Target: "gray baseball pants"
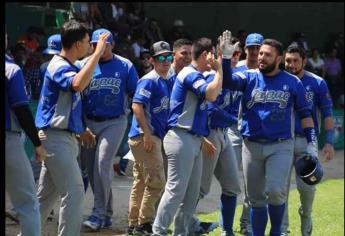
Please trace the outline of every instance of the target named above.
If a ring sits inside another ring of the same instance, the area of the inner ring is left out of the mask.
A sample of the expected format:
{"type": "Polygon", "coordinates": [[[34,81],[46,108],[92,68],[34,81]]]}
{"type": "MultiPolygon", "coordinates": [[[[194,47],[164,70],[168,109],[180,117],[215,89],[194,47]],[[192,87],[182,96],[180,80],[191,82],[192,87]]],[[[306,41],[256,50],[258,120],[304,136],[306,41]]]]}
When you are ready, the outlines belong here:
{"type": "Polygon", "coordinates": [[[153,224],[153,235],[167,235],[168,228],[174,217],[174,230],[173,235],[187,236],[191,219],[195,211],[195,207],[199,196],[202,167],[202,157],[201,152],[202,138],[199,136],[192,135],[185,130],[175,128],[168,131],[163,141],[164,149],[166,153],[168,162],[168,170],[167,181],[164,192],[159,204],[155,220],[153,224]]]}
{"type": "Polygon", "coordinates": [[[265,144],[249,141],[248,139],[244,139],[243,143],[242,152],[244,177],[246,185],[249,201],[251,207],[264,207],[268,204],[275,205],[280,205],[285,203],[287,198],[287,185],[289,177],[290,168],[293,160],[293,153],[294,141],[290,139],[279,142],[265,144]]]}
{"type": "Polygon", "coordinates": [[[92,120],[86,119],[86,125],[96,136],[96,140],[97,142],[95,147],[90,149],[82,148],[81,156],[81,160],[86,161],[87,169],[91,187],[94,194],[94,206],[91,214],[103,219],[107,216],[112,217],[113,213],[113,201],[111,185],[113,176],[112,165],[112,159],[115,155],[120,145],[128,123],[126,116],[124,115],[117,118],[100,122],[96,122],[92,120]]]}
{"type": "MultiPolygon", "coordinates": [[[[239,130],[238,131],[238,126],[237,124],[233,124],[228,130],[228,135],[230,140],[232,144],[237,158],[238,164],[238,168],[239,170],[243,169],[242,160],[242,145],[243,139],[241,134],[239,130]]],[[[244,180],[243,183],[243,189],[244,195],[242,213],[240,218],[240,222],[241,228],[245,228],[250,227],[250,208],[249,204],[248,195],[246,191],[245,182],[244,180]]]]}
{"type": "MultiPolygon", "coordinates": [[[[312,206],[314,201],[316,189],[315,185],[309,185],[304,182],[298,177],[296,172],[295,171],[296,177],[296,181],[297,189],[299,193],[300,197],[300,201],[303,214],[303,216],[307,217],[311,217],[312,210],[312,206]]],[[[295,137],[294,156],[294,161],[296,161],[301,158],[306,154],[307,141],[306,138],[302,137],[295,137]]],[[[289,226],[288,211],[288,202],[287,200],[283,219],[282,224],[282,232],[286,232],[287,231],[289,226]]],[[[288,184],[288,193],[289,195],[290,185],[291,179],[292,169],[294,169],[292,164],[290,175],[290,176],[288,184]]]]}
{"type": "MultiPolygon", "coordinates": [[[[237,160],[231,141],[230,141],[227,133],[227,129],[211,129],[208,139],[214,144],[217,150],[215,156],[207,156],[203,153],[203,164],[199,199],[203,198],[209,193],[213,175],[214,174],[221,186],[222,190],[222,194],[229,196],[237,196],[241,192],[238,167],[237,160]]],[[[198,217],[194,216],[191,223],[191,228],[192,232],[197,231],[199,224],[198,217]]]]}
{"type": "Polygon", "coordinates": [[[54,206],[55,202],[61,197],[61,202],[59,216],[58,236],[75,236],[80,235],[84,198],[84,188],[80,169],[77,160],[79,147],[78,142],[74,134],[68,131],[56,129],[46,129],[44,132],[48,138],[41,141],[50,156],[43,163],[40,175],[38,191],[38,199],[40,204],[41,222],[43,225],[54,206]]]}
{"type": "Polygon", "coordinates": [[[16,132],[6,131],[5,164],[5,172],[6,188],[15,210],[19,215],[21,234],[23,236],[37,236],[41,235],[41,227],[39,207],[38,200],[36,194],[36,189],[33,174],[29,160],[26,155],[23,145],[20,140],[20,133],[16,132]]]}

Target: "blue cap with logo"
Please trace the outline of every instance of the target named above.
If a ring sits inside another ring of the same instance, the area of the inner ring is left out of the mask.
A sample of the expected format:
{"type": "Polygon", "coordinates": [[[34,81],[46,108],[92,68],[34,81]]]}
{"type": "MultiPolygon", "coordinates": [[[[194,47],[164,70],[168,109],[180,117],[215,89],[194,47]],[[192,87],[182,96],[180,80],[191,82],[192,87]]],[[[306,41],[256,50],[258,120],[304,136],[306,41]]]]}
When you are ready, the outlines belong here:
{"type": "Polygon", "coordinates": [[[245,41],[245,45],[246,47],[249,46],[261,46],[263,42],[264,39],[262,35],[257,33],[252,33],[248,35],[245,41]]]}
{"type": "Polygon", "coordinates": [[[56,34],[52,35],[48,38],[47,43],[48,47],[43,51],[43,54],[59,54],[62,48],[61,41],[61,35],[59,34],[56,34]]]}
{"type": "Polygon", "coordinates": [[[109,30],[102,28],[95,30],[92,35],[91,42],[92,43],[97,43],[99,39],[99,36],[102,34],[106,33],[110,33],[110,35],[107,39],[106,43],[112,43],[113,41],[113,37],[112,33],[109,30]]]}

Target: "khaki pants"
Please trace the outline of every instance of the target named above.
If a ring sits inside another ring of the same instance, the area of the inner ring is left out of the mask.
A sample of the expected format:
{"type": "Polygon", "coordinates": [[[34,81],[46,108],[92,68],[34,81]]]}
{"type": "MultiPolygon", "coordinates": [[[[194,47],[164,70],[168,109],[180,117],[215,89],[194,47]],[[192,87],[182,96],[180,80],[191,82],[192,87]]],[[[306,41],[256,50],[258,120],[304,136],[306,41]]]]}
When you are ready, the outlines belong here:
{"type": "Polygon", "coordinates": [[[135,159],[133,166],[133,173],[134,179],[131,191],[129,205],[129,226],[135,226],[150,222],[154,220],[156,203],[160,198],[161,194],[166,182],[164,170],[162,148],[162,140],[155,136],[153,136],[154,142],[155,142],[153,152],[148,153],[144,150],[143,137],[142,135],[132,138],[127,141],[135,159]]]}

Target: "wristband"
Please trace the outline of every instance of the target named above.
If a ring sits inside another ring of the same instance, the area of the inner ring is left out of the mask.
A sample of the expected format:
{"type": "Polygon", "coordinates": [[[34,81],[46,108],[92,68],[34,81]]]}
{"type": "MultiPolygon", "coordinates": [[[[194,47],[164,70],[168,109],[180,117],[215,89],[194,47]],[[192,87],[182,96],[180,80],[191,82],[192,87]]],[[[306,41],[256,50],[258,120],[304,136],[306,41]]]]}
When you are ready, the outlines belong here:
{"type": "Polygon", "coordinates": [[[303,129],[305,137],[306,137],[308,143],[316,143],[316,136],[315,129],[312,127],[308,127],[303,129]]]}
{"type": "Polygon", "coordinates": [[[334,129],[328,129],[330,130],[326,130],[325,133],[325,143],[327,143],[333,145],[334,145],[334,129]]]}

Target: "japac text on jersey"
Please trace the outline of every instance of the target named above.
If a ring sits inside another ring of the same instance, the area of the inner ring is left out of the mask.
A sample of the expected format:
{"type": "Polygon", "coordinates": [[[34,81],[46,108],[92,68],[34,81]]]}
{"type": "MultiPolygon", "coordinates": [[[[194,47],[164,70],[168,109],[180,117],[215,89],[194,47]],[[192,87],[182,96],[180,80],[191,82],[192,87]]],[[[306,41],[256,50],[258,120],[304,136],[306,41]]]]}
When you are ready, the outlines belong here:
{"type": "MultiPolygon", "coordinates": [[[[114,54],[111,60],[98,63],[95,72],[91,81],[87,88],[82,93],[82,98],[83,110],[86,115],[105,117],[114,117],[129,113],[128,106],[128,96],[133,96],[138,79],[138,75],[136,70],[132,63],[126,58],[114,54]]],[[[89,58],[88,58],[74,64],[79,68],[85,65],[89,58]]]]}
{"type": "Polygon", "coordinates": [[[256,139],[289,139],[294,137],[295,121],[295,112],[303,112],[311,109],[311,105],[306,99],[306,93],[302,83],[297,77],[285,71],[279,71],[279,73],[273,76],[265,76],[257,69],[255,70],[248,70],[232,74],[231,84],[234,90],[240,90],[243,92],[242,105],[242,113],[241,132],[244,137],[248,137],[256,139]]]}

